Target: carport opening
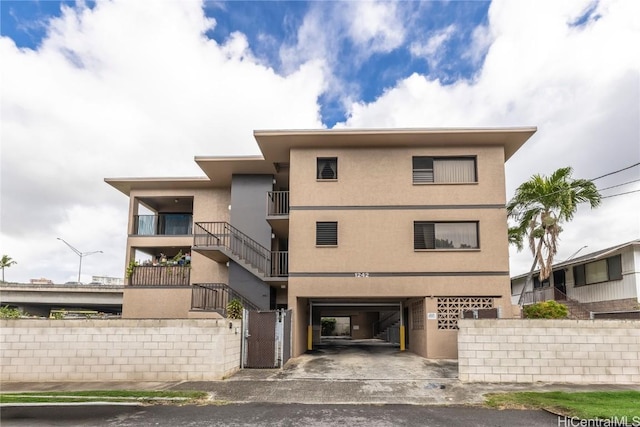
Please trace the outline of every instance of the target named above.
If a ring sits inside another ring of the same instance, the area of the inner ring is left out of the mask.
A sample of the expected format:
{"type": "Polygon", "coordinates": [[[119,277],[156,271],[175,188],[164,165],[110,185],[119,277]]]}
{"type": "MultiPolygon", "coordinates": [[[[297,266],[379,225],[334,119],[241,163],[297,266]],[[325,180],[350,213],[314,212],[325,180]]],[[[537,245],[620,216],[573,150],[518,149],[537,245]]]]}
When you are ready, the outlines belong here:
{"type": "Polygon", "coordinates": [[[384,348],[397,351],[400,347],[401,315],[399,302],[383,301],[324,301],[312,301],[313,327],[309,329],[313,332],[313,347],[306,350],[312,353],[316,350],[345,351],[351,351],[348,349],[372,347],[371,351],[378,351],[384,348]]]}

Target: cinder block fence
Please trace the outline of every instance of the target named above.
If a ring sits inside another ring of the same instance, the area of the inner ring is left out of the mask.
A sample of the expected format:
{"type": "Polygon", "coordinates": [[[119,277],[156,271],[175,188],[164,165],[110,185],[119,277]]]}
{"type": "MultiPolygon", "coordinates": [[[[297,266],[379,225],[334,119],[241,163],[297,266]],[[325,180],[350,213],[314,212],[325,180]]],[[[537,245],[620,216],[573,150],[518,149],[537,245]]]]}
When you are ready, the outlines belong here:
{"type": "Polygon", "coordinates": [[[458,345],[459,363],[459,377],[461,381],[470,382],[522,383],[548,382],[587,384],[640,384],[640,320],[561,320],[533,319],[486,319],[482,320],[462,319],[459,323],[458,345]]]}
{"type": "Polygon", "coordinates": [[[217,380],[231,374],[239,368],[241,341],[241,326],[238,320],[211,319],[159,320],[40,320],[0,320],[0,382],[25,381],[150,381],[217,380]]]}

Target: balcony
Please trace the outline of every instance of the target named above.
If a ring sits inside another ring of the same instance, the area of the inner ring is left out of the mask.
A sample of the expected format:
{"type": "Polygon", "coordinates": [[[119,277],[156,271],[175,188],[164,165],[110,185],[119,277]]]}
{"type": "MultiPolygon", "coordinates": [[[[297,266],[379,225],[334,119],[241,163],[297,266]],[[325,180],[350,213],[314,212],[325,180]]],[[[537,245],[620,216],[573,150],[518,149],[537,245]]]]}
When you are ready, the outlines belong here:
{"type": "Polygon", "coordinates": [[[191,235],[193,219],[192,214],[160,214],[156,215],[134,215],[134,224],[133,235],[142,236],[168,236],[191,235]]]}
{"type": "Polygon", "coordinates": [[[137,266],[133,267],[133,271],[129,279],[129,285],[134,286],[190,286],[190,266],[180,265],[176,266],[137,266]]]}
{"type": "Polygon", "coordinates": [[[289,191],[269,191],[267,194],[267,209],[266,218],[274,231],[279,237],[288,238],[289,218],[290,205],[289,198],[289,191]]]}

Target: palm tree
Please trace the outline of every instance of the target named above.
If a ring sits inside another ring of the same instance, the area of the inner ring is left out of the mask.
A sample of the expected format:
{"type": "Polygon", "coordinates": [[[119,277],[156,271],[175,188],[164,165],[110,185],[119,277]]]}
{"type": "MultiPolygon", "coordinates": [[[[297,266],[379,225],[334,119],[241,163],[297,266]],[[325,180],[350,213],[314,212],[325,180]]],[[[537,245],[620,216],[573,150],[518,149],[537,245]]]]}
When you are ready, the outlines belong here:
{"type": "Polygon", "coordinates": [[[7,268],[17,263],[16,261],[12,260],[12,258],[7,255],[3,255],[1,259],[0,260],[0,268],[2,271],[2,282],[4,282],[4,274],[5,268],[7,268]]]}
{"type": "Polygon", "coordinates": [[[594,183],[584,179],[572,179],[572,167],[565,167],[557,170],[549,177],[538,175],[532,176],[530,180],[520,185],[514,196],[507,205],[507,210],[509,218],[516,221],[516,225],[509,228],[509,242],[516,245],[519,251],[523,248],[523,241],[526,236],[534,260],[519,299],[519,304],[522,303],[523,296],[532,281],[536,265],[540,270],[540,281],[544,280],[550,276],[554,257],[557,252],[559,236],[562,230],[562,224],[572,219],[580,203],[589,203],[592,209],[600,205],[601,197],[594,183]]]}

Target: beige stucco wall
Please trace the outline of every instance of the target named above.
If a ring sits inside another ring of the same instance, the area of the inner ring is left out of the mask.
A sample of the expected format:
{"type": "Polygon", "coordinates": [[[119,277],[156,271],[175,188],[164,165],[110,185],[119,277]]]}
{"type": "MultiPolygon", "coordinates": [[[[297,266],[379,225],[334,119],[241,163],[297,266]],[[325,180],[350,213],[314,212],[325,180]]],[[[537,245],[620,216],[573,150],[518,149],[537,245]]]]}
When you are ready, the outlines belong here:
{"type": "Polygon", "coordinates": [[[372,149],[317,149],[311,150],[293,149],[290,154],[290,206],[322,206],[341,205],[346,206],[399,205],[506,204],[504,173],[504,156],[502,147],[441,147],[437,148],[410,149],[406,148],[372,149]],[[478,184],[435,184],[413,185],[412,180],[412,156],[477,156],[478,184]],[[334,182],[316,180],[316,157],[338,157],[338,180],[334,182]]]}
{"type": "Polygon", "coordinates": [[[135,287],[125,286],[123,293],[123,308],[122,317],[126,319],[174,319],[187,318],[191,305],[191,300],[192,290],[190,286],[176,287],[135,287]]]}
{"type": "MultiPolygon", "coordinates": [[[[506,318],[511,315],[504,177],[504,155],[502,147],[443,147],[428,148],[348,149],[293,149],[290,154],[290,199],[291,209],[289,223],[289,307],[300,307],[310,298],[342,298],[357,299],[386,298],[405,302],[411,298],[427,298],[426,311],[436,311],[435,302],[437,296],[492,296],[506,318]],[[415,251],[413,245],[413,221],[478,221],[480,250],[463,251],[415,251]],[[415,185],[412,181],[412,156],[476,156],[478,182],[470,184],[433,184],[415,185]],[[316,221],[338,221],[338,247],[315,247],[315,225],[316,221]],[[334,181],[317,181],[316,176],[316,161],[317,157],[338,157],[338,179],[334,181]],[[322,277],[322,273],[343,273],[338,277],[322,277]],[[355,277],[355,273],[369,273],[369,277],[355,277]],[[387,273],[379,277],[371,277],[376,273],[387,273]],[[317,273],[311,277],[303,277],[309,273],[317,273]]],[[[411,350],[426,357],[455,358],[457,354],[456,331],[437,330],[437,321],[426,321],[423,332],[408,330],[411,350]]],[[[294,352],[299,355],[306,347],[306,317],[296,316],[294,352]]]]}
{"type": "Polygon", "coordinates": [[[478,320],[464,319],[459,322],[458,344],[459,348],[459,380],[466,382],[494,382],[521,383],[544,382],[594,384],[640,384],[640,320],[576,320],[518,319],[478,320]]]}
{"type": "Polygon", "coordinates": [[[290,215],[289,273],[308,272],[416,272],[495,271],[508,272],[506,213],[504,209],[450,210],[378,210],[292,211],[290,215]],[[480,250],[438,250],[414,251],[414,221],[479,221],[479,238],[480,250]],[[338,221],[338,247],[315,247],[316,221],[338,221]]]}
{"type": "MultiPolygon", "coordinates": [[[[423,298],[416,298],[405,301],[405,308],[408,308],[408,316],[404,320],[406,339],[405,343],[406,349],[423,357],[427,357],[426,350],[426,333],[424,328],[418,328],[414,329],[414,313],[412,309],[413,304],[422,302],[424,305],[425,299],[423,298]]],[[[424,314],[426,310],[426,306],[423,306],[423,315],[424,315],[423,325],[426,325],[426,314],[424,314]]]]}
{"type": "Polygon", "coordinates": [[[239,369],[241,332],[241,322],[237,320],[39,320],[0,320],[0,327],[3,332],[0,336],[0,378],[1,382],[94,381],[206,381],[219,380],[239,369]],[[230,330],[229,321],[233,324],[230,330]]]}

